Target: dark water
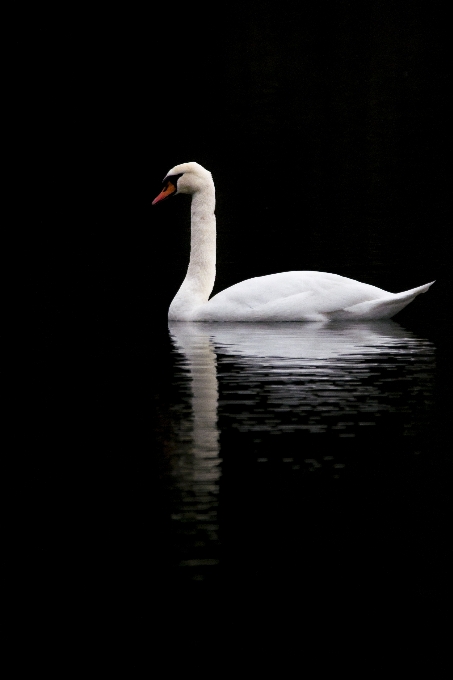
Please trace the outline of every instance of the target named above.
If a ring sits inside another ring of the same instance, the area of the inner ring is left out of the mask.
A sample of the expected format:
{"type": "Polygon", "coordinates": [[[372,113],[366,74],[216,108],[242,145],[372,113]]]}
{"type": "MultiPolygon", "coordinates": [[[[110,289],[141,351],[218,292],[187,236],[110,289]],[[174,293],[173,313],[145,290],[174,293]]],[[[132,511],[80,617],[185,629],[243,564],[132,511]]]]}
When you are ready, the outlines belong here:
{"type": "Polygon", "coordinates": [[[332,606],[336,603],[405,606],[437,603],[443,597],[439,584],[445,577],[442,553],[446,557],[448,539],[444,532],[442,484],[435,490],[439,465],[435,387],[436,359],[435,344],[393,321],[356,324],[205,324],[173,323],[169,329],[173,346],[175,395],[168,408],[160,441],[165,459],[161,480],[169,514],[167,572],[178,592],[215,593],[217,598],[240,593],[258,594],[264,587],[268,598],[302,598],[307,606],[332,606]]]}

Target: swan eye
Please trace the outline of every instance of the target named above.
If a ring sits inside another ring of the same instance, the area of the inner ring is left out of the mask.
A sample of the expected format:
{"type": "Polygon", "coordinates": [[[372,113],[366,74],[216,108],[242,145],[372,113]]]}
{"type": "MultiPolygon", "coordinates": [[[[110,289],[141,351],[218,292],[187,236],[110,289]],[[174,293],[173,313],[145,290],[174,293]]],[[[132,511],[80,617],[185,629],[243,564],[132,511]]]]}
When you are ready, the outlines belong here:
{"type": "Polygon", "coordinates": [[[171,175],[170,177],[166,177],[164,181],[166,183],[165,186],[167,186],[170,182],[174,187],[176,190],[177,188],[177,183],[179,179],[184,173],[178,173],[180,174],[171,175]]]}

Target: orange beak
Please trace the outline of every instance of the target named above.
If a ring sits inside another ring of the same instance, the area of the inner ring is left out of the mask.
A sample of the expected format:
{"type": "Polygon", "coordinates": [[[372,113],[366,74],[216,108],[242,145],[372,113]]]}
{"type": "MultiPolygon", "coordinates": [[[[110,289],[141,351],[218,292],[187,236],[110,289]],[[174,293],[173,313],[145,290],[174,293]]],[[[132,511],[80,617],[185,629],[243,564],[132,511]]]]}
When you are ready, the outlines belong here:
{"type": "Polygon", "coordinates": [[[176,186],[169,180],[166,185],[165,187],[157,197],[153,200],[152,205],[153,205],[163,200],[164,200],[173,194],[176,190],[176,186]]]}

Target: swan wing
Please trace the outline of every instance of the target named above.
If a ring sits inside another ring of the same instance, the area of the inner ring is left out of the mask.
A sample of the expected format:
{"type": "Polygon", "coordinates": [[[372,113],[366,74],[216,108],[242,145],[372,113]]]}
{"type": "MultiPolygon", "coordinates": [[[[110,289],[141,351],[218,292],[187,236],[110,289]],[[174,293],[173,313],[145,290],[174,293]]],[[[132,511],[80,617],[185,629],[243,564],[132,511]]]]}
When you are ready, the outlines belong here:
{"type": "Polygon", "coordinates": [[[392,294],[373,286],[334,274],[312,271],[287,272],[249,279],[234,285],[216,295],[208,302],[197,309],[194,319],[205,320],[325,320],[327,314],[348,308],[359,303],[388,297],[392,294]]]}
{"type": "Polygon", "coordinates": [[[207,303],[200,306],[195,312],[193,319],[207,321],[320,321],[342,319],[374,319],[389,318],[398,312],[419,294],[426,291],[431,284],[397,294],[390,293],[376,287],[334,274],[310,271],[287,272],[249,279],[234,285],[216,295],[207,303]]]}

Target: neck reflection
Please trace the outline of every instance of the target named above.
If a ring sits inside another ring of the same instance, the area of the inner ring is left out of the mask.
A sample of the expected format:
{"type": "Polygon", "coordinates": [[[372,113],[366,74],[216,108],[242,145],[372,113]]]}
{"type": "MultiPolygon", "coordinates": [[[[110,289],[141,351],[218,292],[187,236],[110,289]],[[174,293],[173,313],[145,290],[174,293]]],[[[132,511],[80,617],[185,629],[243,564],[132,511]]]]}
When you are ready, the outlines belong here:
{"type": "Polygon", "coordinates": [[[178,527],[177,549],[179,567],[189,567],[189,578],[201,581],[218,562],[218,524],[217,511],[220,473],[219,438],[217,423],[218,389],[215,354],[208,334],[201,332],[197,324],[175,323],[170,328],[170,334],[176,349],[183,360],[181,366],[190,373],[188,387],[191,415],[179,419],[179,436],[173,459],[173,474],[178,492],[173,508],[172,518],[178,527]]]}

